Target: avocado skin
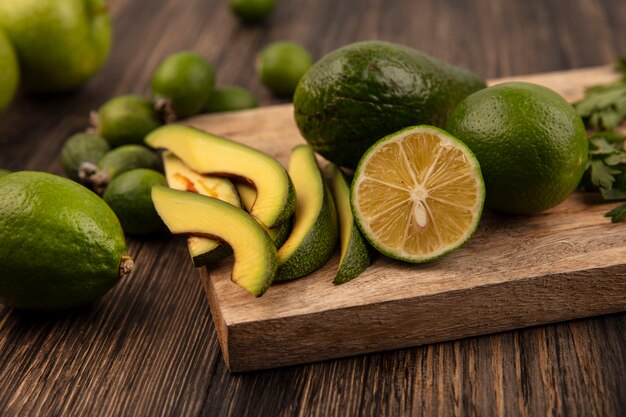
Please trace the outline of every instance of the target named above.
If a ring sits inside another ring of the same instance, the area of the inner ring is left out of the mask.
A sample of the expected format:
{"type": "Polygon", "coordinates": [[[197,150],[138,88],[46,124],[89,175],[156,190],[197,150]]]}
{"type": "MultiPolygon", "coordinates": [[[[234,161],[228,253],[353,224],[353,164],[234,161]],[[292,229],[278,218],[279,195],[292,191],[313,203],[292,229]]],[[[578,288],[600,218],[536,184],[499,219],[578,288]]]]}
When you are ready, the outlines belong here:
{"type": "Polygon", "coordinates": [[[294,110],[296,122],[301,133],[314,150],[336,164],[354,169],[364,152],[378,139],[408,126],[424,124],[442,127],[458,102],[474,92],[486,87],[485,81],[471,72],[440,61],[419,51],[400,45],[377,41],[366,41],[351,44],[329,53],[314,65],[301,80],[294,95],[294,110]]]}

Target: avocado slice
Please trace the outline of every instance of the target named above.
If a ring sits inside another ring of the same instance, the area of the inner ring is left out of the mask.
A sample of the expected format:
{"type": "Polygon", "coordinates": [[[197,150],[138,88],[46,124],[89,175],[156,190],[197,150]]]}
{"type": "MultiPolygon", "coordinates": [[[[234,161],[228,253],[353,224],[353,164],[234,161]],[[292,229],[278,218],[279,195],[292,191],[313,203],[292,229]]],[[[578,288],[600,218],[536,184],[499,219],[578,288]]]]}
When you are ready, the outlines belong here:
{"type": "Polygon", "coordinates": [[[219,240],[228,244],[234,252],[234,262],[231,279],[235,283],[255,296],[261,296],[270,285],[277,269],[277,254],[276,249],[270,237],[248,213],[232,205],[217,199],[198,194],[176,190],[162,186],[155,186],[152,190],[152,197],[156,210],[169,229],[174,234],[189,234],[219,240]]]}
{"type": "Polygon", "coordinates": [[[278,260],[279,266],[275,280],[289,280],[303,276],[317,269],[326,263],[332,255],[338,239],[338,233],[337,216],[333,199],[323,179],[315,158],[312,148],[307,145],[298,145],[292,151],[289,170],[296,192],[296,208],[294,225],[291,234],[278,252],[278,260]]]}
{"type": "Polygon", "coordinates": [[[181,159],[190,168],[202,174],[214,174],[222,176],[235,177],[254,184],[258,195],[249,213],[268,229],[287,221],[295,211],[295,192],[289,176],[282,165],[272,157],[260,151],[242,144],[193,128],[183,125],[171,124],[155,130],[145,138],[145,143],[154,148],[164,148],[168,149],[181,159]]]}
{"type": "MultiPolygon", "coordinates": [[[[275,246],[279,248],[285,243],[291,231],[292,225],[292,218],[273,228],[265,229],[274,242],[275,246]]],[[[246,211],[250,212],[250,211],[253,206],[256,199],[256,189],[251,185],[247,183],[242,183],[240,182],[235,184],[236,189],[239,194],[242,204],[246,211]]]]}
{"type": "Polygon", "coordinates": [[[336,165],[329,163],[325,168],[325,172],[330,184],[336,206],[339,223],[340,249],[340,257],[338,270],[333,282],[335,284],[342,284],[356,277],[368,267],[373,262],[373,250],[362,235],[355,223],[351,207],[350,198],[350,189],[342,172],[336,165]]]}
{"type": "MultiPolygon", "coordinates": [[[[169,187],[177,190],[193,192],[219,199],[241,209],[241,201],[233,183],[229,179],[219,177],[200,174],[192,170],[181,160],[169,151],[165,151],[162,155],[164,169],[167,183],[169,187]]],[[[197,236],[190,236],[187,241],[189,253],[196,267],[214,264],[231,255],[232,251],[228,245],[222,245],[219,241],[197,236]]]]}

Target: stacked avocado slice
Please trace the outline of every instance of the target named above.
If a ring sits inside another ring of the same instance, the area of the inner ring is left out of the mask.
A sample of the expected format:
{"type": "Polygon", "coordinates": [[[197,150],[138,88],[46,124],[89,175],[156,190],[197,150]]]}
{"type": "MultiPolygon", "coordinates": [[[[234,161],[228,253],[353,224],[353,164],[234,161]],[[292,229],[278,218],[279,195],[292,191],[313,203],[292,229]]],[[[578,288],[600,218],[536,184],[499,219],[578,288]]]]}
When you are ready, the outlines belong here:
{"type": "MultiPolygon", "coordinates": [[[[292,280],[306,275],[326,264],[334,252],[341,231],[348,230],[354,234],[354,226],[348,199],[348,187],[342,175],[343,187],[338,186],[340,171],[335,167],[328,184],[319,167],[313,150],[307,144],[293,148],[288,171],[274,158],[246,145],[184,125],[170,124],[154,131],[144,139],[151,148],[166,150],[162,154],[168,187],[153,187],[152,197],[156,210],[172,233],[188,235],[188,250],[196,267],[210,267],[233,253],[232,281],[255,296],[261,296],[273,281],[292,280]]],[[[365,245],[345,244],[342,231],[340,266],[335,283],[342,283],[357,275],[372,261],[365,245]],[[363,246],[363,252],[355,259],[353,252],[363,246]],[[354,267],[354,260],[358,259],[359,265],[354,267]]],[[[361,235],[348,234],[347,239],[352,240],[361,235]]]]}

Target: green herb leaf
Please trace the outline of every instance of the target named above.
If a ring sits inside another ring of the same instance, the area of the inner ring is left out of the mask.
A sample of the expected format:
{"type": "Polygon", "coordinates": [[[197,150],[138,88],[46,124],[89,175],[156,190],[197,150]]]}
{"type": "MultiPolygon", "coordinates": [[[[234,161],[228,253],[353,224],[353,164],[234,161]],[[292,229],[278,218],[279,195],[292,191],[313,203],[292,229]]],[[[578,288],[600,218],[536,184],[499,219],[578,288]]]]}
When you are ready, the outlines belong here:
{"type": "Polygon", "coordinates": [[[621,173],[621,171],[614,169],[605,164],[603,160],[591,160],[591,180],[593,185],[603,188],[607,190],[611,190],[615,180],[614,175],[621,173]]]}
{"type": "Polygon", "coordinates": [[[626,118],[626,81],[622,80],[618,82],[606,85],[593,87],[588,89],[584,99],[575,104],[575,108],[584,121],[587,128],[601,129],[605,129],[609,130],[614,129],[626,118]]]}
{"type": "Polygon", "coordinates": [[[626,200],[626,191],[622,190],[619,189],[614,187],[615,188],[613,188],[609,190],[603,188],[599,188],[601,193],[603,198],[608,201],[611,201],[626,200]]]}
{"type": "Polygon", "coordinates": [[[606,217],[610,217],[613,223],[618,222],[622,220],[626,217],[626,203],[624,203],[620,205],[607,212],[604,216],[606,217]]]}
{"type": "Polygon", "coordinates": [[[590,149],[589,153],[592,155],[605,155],[612,154],[619,151],[619,148],[616,147],[616,144],[610,143],[604,138],[600,137],[601,138],[590,138],[590,149]]]}

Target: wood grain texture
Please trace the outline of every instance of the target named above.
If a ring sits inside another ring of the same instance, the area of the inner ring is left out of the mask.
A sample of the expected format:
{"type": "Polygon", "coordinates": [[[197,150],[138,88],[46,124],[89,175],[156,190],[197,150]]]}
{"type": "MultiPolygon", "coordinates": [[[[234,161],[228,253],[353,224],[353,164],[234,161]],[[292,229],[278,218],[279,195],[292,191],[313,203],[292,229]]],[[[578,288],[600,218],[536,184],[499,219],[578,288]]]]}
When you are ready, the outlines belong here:
{"type": "MultiPolygon", "coordinates": [[[[230,281],[231,260],[208,273],[203,268],[200,275],[209,298],[224,358],[231,371],[249,371],[405,347],[626,310],[626,234],[603,216],[615,203],[598,204],[589,194],[578,194],[553,209],[535,216],[504,216],[486,212],[469,244],[440,260],[416,266],[379,256],[372,265],[355,280],[340,286],[331,284],[339,265],[337,256],[320,269],[302,279],[273,285],[263,297],[256,299],[230,281]]],[[[198,116],[188,121],[191,125],[257,148],[274,156],[287,167],[291,148],[304,142],[295,124],[291,104],[234,113],[198,116]]],[[[589,85],[612,82],[619,77],[610,66],[492,80],[491,85],[509,81],[533,82],[553,89],[571,101],[579,99],[589,85]]]]}
{"type": "MultiPolygon", "coordinates": [[[[626,314],[618,314],[333,361],[231,376],[225,367],[202,287],[189,261],[183,239],[144,240],[129,238],[130,251],[137,261],[137,270],[100,301],[83,310],[51,315],[34,315],[0,307],[0,416],[418,416],[624,416],[626,412],[626,314]]],[[[229,14],[225,0],[108,0],[115,25],[115,49],[102,71],[80,90],[67,96],[21,96],[0,118],[0,166],[11,169],[35,169],[61,173],[58,157],[64,139],[87,125],[87,113],[113,95],[129,93],[148,94],[151,71],[167,54],[182,49],[193,49],[208,56],[217,66],[219,84],[239,84],[252,90],[264,105],[282,103],[263,90],[254,73],[254,54],[268,42],[285,38],[302,43],[317,57],[348,42],[375,38],[407,44],[491,78],[608,64],[616,54],[626,54],[626,3],[621,0],[530,0],[524,1],[460,0],[281,0],[275,14],[261,26],[242,26],[229,14]]]]}

